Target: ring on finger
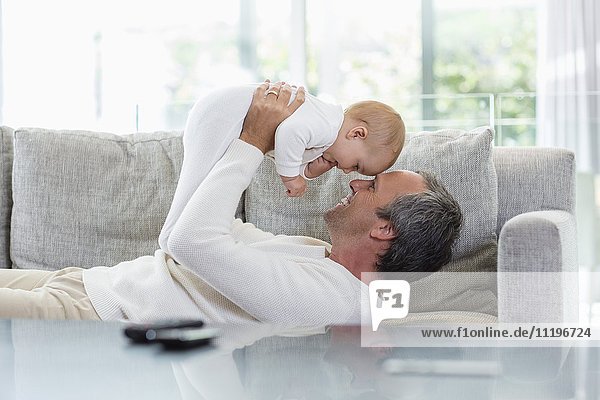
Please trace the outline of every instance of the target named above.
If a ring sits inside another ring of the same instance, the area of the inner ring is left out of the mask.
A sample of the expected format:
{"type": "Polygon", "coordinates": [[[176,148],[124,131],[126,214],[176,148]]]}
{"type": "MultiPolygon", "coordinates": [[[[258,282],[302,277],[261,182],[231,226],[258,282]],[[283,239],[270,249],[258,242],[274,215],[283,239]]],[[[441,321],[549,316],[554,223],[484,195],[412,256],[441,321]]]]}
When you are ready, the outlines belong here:
{"type": "Polygon", "coordinates": [[[278,96],[279,93],[277,91],[273,90],[269,90],[266,94],[265,96],[270,95],[268,94],[273,94],[277,96],[278,96]]]}

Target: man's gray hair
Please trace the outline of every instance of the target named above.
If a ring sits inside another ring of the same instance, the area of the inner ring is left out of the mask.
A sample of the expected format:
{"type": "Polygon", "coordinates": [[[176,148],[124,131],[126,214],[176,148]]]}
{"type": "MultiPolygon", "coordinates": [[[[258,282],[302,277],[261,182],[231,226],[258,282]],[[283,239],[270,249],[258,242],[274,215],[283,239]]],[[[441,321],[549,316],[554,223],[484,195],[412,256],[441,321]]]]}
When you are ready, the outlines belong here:
{"type": "Polygon", "coordinates": [[[377,216],[390,221],[396,236],[391,242],[390,248],[380,256],[377,265],[378,272],[434,272],[450,261],[452,254],[452,247],[459,235],[463,217],[459,204],[439,181],[432,174],[421,171],[417,171],[424,179],[427,189],[423,192],[400,196],[387,205],[377,211],[377,216]]]}

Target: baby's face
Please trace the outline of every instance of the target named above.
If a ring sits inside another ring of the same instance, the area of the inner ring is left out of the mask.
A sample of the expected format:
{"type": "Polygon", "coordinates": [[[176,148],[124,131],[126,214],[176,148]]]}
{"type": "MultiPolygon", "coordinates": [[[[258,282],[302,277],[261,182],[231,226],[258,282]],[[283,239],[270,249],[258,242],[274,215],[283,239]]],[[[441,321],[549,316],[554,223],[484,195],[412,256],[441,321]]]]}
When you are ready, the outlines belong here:
{"type": "Polygon", "coordinates": [[[363,140],[338,140],[324,152],[323,157],[329,161],[337,164],[336,167],[342,170],[346,173],[356,171],[363,175],[373,176],[385,171],[392,160],[390,152],[383,149],[375,149],[363,140]]]}

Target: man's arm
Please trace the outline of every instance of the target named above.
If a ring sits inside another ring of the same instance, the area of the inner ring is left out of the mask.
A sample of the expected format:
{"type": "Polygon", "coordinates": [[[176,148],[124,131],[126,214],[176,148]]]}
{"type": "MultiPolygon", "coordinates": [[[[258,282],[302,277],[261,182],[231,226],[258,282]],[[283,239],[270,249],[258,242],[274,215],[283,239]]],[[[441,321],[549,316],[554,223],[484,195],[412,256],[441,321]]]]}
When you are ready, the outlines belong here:
{"type": "Polygon", "coordinates": [[[303,99],[300,90],[298,104],[288,106],[289,95],[284,86],[280,95],[283,99],[275,99],[273,94],[265,97],[266,87],[261,86],[256,92],[244,123],[240,140],[235,140],[211,171],[194,194],[174,227],[168,242],[169,250],[178,261],[252,316],[262,321],[308,325],[336,321],[345,316],[339,312],[347,307],[348,286],[333,277],[336,272],[326,268],[316,268],[302,258],[258,249],[236,239],[232,234],[232,222],[239,197],[248,185],[263,159],[263,154],[273,148],[275,129],[278,123],[288,116],[303,99]],[[325,304],[319,300],[328,294],[332,294],[325,304]]]}
{"type": "Polygon", "coordinates": [[[160,233],[159,244],[162,250],[168,253],[168,239],[174,226],[193,194],[216,163],[223,155],[233,140],[239,137],[242,126],[242,121],[248,110],[257,84],[221,88],[198,100],[188,114],[182,140],[184,155],[178,182],[170,208],[160,233]]]}
{"type": "MultiPolygon", "coordinates": [[[[181,214],[180,220],[185,212],[188,216],[188,220],[174,226],[180,233],[180,241],[185,242],[202,227],[214,227],[219,225],[223,232],[239,236],[238,232],[245,231],[252,231],[250,236],[256,236],[255,229],[250,229],[247,224],[239,224],[234,221],[234,214],[237,207],[237,200],[248,185],[251,178],[263,159],[263,154],[273,148],[274,142],[274,133],[278,123],[296,110],[302,103],[304,99],[304,91],[301,87],[294,102],[288,105],[291,94],[291,87],[277,83],[273,85],[272,90],[279,92],[279,96],[265,95],[269,85],[267,81],[254,90],[251,105],[245,118],[240,136],[246,143],[236,139],[225,152],[223,158],[230,153],[235,153],[223,162],[217,161],[206,178],[212,177],[209,183],[202,182],[191,197],[181,214]],[[192,226],[189,222],[201,218],[203,222],[200,226],[192,226]],[[217,209],[213,212],[208,212],[213,208],[217,209]],[[233,166],[230,161],[236,161],[233,166]],[[194,198],[194,207],[191,203],[194,198]],[[233,206],[235,211],[230,211],[233,206]]],[[[167,244],[170,253],[177,261],[182,262],[170,249],[175,245],[169,240],[167,244]]],[[[264,232],[264,236],[269,237],[273,234],[264,232]]]]}

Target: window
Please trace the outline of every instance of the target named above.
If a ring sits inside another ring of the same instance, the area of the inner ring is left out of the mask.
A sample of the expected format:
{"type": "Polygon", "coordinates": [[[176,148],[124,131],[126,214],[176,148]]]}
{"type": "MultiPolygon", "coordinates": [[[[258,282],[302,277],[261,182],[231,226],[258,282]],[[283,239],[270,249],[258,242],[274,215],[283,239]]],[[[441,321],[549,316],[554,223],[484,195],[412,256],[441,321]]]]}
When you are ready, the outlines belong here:
{"type": "Polygon", "coordinates": [[[421,77],[420,2],[393,2],[378,0],[367,2],[357,0],[322,2],[310,0],[307,4],[308,87],[312,90],[346,104],[367,98],[376,99],[400,106],[402,97],[408,94],[421,92],[421,77]]]}
{"type": "MultiPolygon", "coordinates": [[[[488,2],[465,0],[436,0],[434,4],[433,30],[434,36],[433,89],[441,98],[435,104],[432,119],[437,120],[470,120],[469,116],[482,115],[484,97],[466,97],[461,101],[456,101],[456,94],[492,93],[494,97],[486,111],[494,116],[497,134],[497,142],[506,145],[535,145],[535,107],[536,59],[537,1],[518,1],[488,2]]],[[[462,126],[472,126],[468,123],[462,126]]]]}
{"type": "Polygon", "coordinates": [[[432,129],[444,126],[468,127],[497,121],[507,144],[530,144],[535,133],[534,126],[525,126],[536,110],[514,105],[520,101],[528,102],[535,87],[535,0],[486,2],[470,0],[427,0],[406,2],[343,0],[223,0],[209,4],[187,0],[175,0],[168,2],[121,1],[114,0],[79,2],[75,0],[2,0],[4,88],[3,123],[12,126],[35,125],[53,128],[95,129],[123,133],[139,130],[183,129],[188,109],[196,99],[216,87],[261,80],[266,77],[304,83],[312,93],[346,105],[358,100],[371,98],[387,102],[399,110],[411,130],[432,129]]]}

